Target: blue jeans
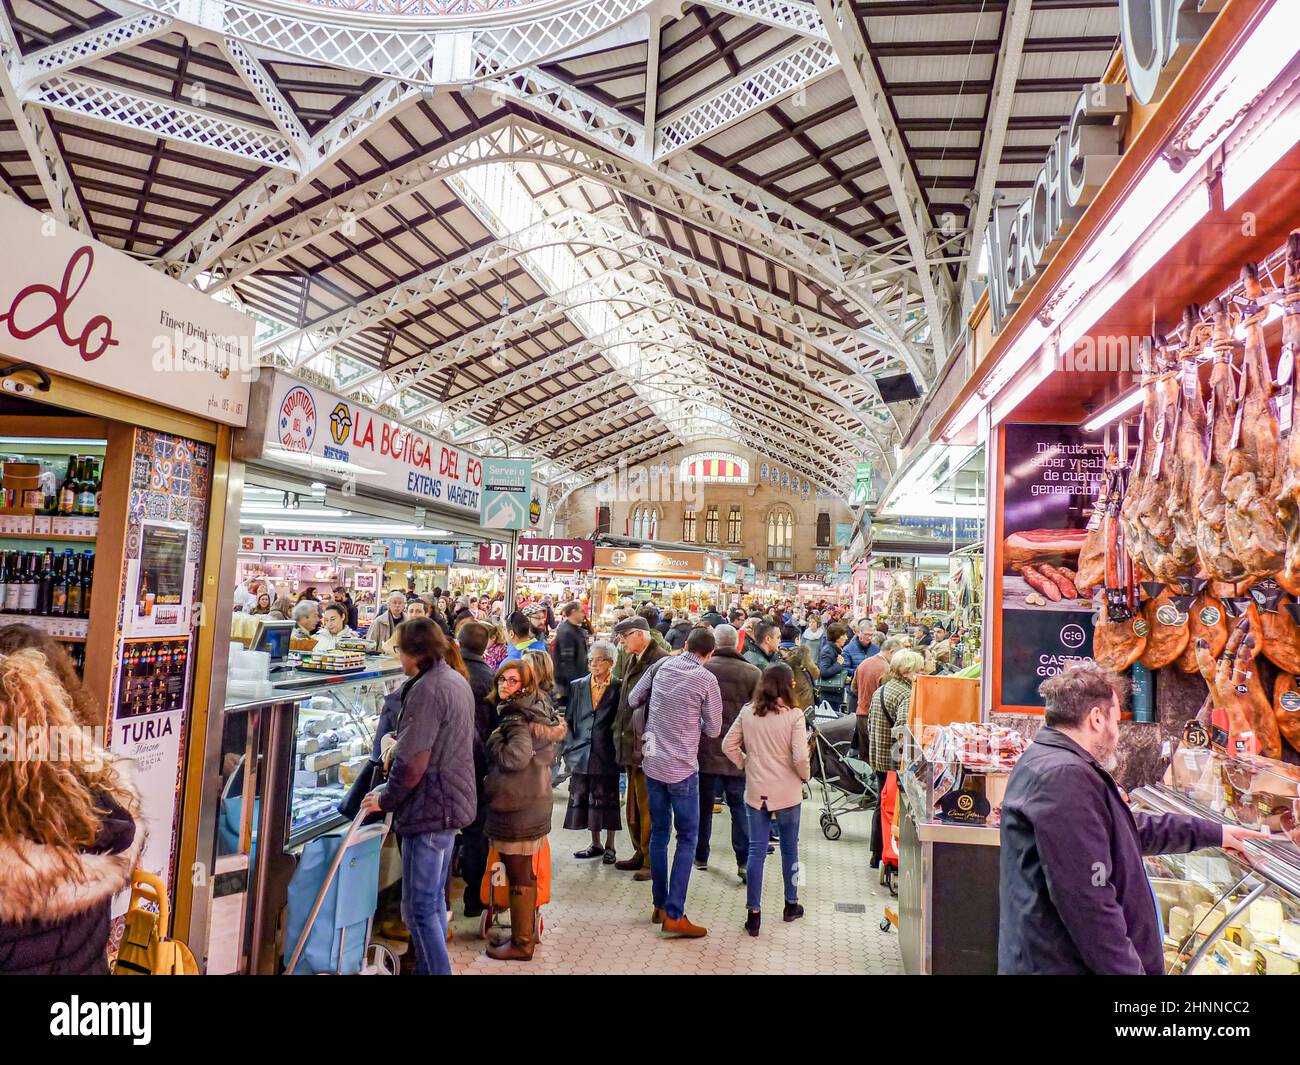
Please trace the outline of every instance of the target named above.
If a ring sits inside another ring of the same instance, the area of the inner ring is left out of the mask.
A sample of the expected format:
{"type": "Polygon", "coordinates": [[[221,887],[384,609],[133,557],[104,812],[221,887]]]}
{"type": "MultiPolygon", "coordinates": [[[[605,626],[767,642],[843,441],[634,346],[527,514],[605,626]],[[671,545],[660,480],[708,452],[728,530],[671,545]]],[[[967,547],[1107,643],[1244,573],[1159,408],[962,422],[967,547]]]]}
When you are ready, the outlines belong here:
{"type": "Polygon", "coordinates": [[[747,805],[750,841],[747,866],[747,907],[751,910],[761,910],[762,881],[767,849],[769,826],[773,818],[779,827],[781,858],[786,903],[797,902],[798,843],[801,809],[799,804],[791,807],[773,812],[764,807],[759,810],[747,805]]]}
{"type": "Polygon", "coordinates": [[[684,914],[684,908],[695,851],[699,824],[699,773],[694,773],[680,782],[668,784],[646,776],[651,820],[650,853],[654,907],[663,910],[671,919],[680,919],[684,914]],[[669,876],[668,844],[675,823],[677,843],[669,876]]]}
{"type": "Polygon", "coordinates": [[[723,791],[731,816],[731,842],[738,870],[746,864],[748,852],[748,822],[744,800],[745,780],[743,776],[726,776],[701,773],[699,777],[700,815],[695,855],[696,862],[707,862],[710,855],[713,805],[719,788],[723,791]]]}
{"type": "Polygon", "coordinates": [[[410,933],[411,946],[415,953],[417,975],[451,975],[452,969],[446,947],[447,917],[446,886],[456,834],[454,830],[411,835],[402,838],[401,854],[403,880],[402,917],[410,933]]]}

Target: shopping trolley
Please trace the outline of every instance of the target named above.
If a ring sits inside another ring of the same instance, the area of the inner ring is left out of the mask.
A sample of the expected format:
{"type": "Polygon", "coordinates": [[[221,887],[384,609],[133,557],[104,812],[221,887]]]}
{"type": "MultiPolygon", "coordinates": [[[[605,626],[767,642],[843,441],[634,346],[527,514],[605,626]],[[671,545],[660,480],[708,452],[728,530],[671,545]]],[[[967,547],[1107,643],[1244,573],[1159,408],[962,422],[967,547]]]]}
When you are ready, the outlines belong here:
{"type": "Polygon", "coordinates": [[[306,843],[288,889],[285,943],[295,944],[286,961],[284,974],[395,975],[398,967],[397,957],[384,945],[369,941],[378,900],[381,848],[390,828],[391,816],[373,825],[362,824],[370,814],[363,811],[351,823],[344,834],[328,833],[306,843]]]}

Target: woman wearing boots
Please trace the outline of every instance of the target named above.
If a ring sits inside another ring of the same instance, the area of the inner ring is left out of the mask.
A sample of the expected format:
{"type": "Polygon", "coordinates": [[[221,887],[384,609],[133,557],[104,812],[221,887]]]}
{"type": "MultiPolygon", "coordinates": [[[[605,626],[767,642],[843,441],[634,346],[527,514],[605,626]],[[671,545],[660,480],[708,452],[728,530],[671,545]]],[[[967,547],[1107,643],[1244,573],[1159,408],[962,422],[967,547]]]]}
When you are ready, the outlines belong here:
{"type": "Polygon", "coordinates": [[[505,661],[496,674],[496,689],[498,726],[487,741],[489,767],[485,785],[488,808],[484,829],[500,857],[510,888],[511,938],[487,947],[487,956],[502,960],[531,960],[535,946],[536,879],[533,862],[551,828],[552,802],[551,768],[567,729],[564,721],[538,692],[537,680],[530,664],[521,658],[505,661]]]}

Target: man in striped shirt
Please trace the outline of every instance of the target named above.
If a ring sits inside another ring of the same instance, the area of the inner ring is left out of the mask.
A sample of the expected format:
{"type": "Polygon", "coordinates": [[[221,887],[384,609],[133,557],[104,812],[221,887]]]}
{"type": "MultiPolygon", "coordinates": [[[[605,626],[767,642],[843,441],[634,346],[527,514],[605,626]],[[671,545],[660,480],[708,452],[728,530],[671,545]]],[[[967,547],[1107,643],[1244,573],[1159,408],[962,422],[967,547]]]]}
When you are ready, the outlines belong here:
{"type": "Polygon", "coordinates": [[[652,921],[673,937],[697,938],[706,935],[706,929],[690,922],[683,911],[700,827],[698,752],[701,734],[717,738],[722,726],[722,699],[717,679],[703,666],[715,649],[715,638],[707,628],[696,628],[689,634],[683,654],[658,660],[637,683],[628,699],[644,726],[642,767],[647,781],[651,820],[650,859],[653,887],[652,921]],[[677,843],[670,874],[667,843],[676,825],[677,843]]]}

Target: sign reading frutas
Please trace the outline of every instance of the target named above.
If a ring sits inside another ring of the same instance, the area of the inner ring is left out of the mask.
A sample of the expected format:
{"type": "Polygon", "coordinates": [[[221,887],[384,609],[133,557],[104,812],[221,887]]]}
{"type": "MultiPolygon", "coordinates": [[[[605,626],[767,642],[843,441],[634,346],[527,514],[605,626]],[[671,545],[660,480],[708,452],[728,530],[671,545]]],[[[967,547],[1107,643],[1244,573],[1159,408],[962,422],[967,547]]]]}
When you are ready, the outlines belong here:
{"type": "Polygon", "coordinates": [[[521,531],[531,527],[530,512],[532,461],[489,458],[483,462],[483,486],[480,524],[485,528],[521,531]]]}
{"type": "Polygon", "coordinates": [[[373,549],[377,546],[382,554],[385,544],[375,544],[369,541],[348,540],[331,537],[305,537],[241,535],[240,551],[244,553],[309,556],[365,563],[373,561],[373,549]]]}
{"type": "Polygon", "coordinates": [[[0,258],[0,350],[6,356],[100,386],[237,427],[247,423],[254,322],[236,310],[173,280],[122,253],[9,198],[0,198],[0,227],[8,252],[0,258]]]}
{"type": "MultiPolygon", "coordinates": [[[[1121,157],[1122,122],[1130,110],[1125,84],[1097,84],[1085,86],[1075,102],[1068,125],[1059,131],[1026,199],[1017,207],[995,207],[983,235],[984,257],[988,265],[989,307],[993,333],[999,332],[1008,316],[1024,300],[1035,278],[1047,266],[1121,157]]],[[[1198,12],[1198,0],[1121,0],[1121,31],[1129,86],[1137,103],[1150,104],[1162,96],[1214,20],[1215,14],[1198,12]]]]}

